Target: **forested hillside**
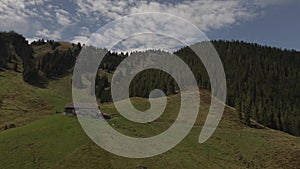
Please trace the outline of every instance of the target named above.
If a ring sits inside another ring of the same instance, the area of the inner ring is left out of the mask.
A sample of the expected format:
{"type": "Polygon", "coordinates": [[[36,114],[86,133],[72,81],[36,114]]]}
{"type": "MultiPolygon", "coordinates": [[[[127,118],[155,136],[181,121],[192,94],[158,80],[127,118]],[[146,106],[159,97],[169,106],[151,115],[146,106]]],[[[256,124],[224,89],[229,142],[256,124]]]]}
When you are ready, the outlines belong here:
{"type": "MultiPolygon", "coordinates": [[[[227,80],[227,104],[235,107],[242,121],[251,126],[250,117],[256,120],[263,125],[299,136],[300,134],[300,116],[299,112],[300,108],[300,53],[292,50],[285,50],[237,41],[230,42],[228,41],[212,41],[213,44],[218,52],[223,63],[227,80]]],[[[204,70],[196,60],[193,52],[188,48],[184,48],[175,53],[185,60],[190,65],[197,77],[200,86],[209,88],[209,80],[204,70]]]]}
{"type": "MultiPolygon", "coordinates": [[[[300,108],[300,52],[290,50],[286,50],[237,41],[212,41],[223,63],[227,80],[227,104],[235,107],[242,122],[251,126],[250,117],[254,119],[263,125],[299,136],[300,134],[300,116],[299,112],[300,108]]],[[[162,89],[167,95],[177,93],[178,88],[174,80],[167,74],[162,71],[155,70],[144,71],[137,75],[132,82],[130,88],[130,96],[148,97],[150,91],[156,88],[162,89]],[[143,88],[138,87],[143,85],[143,88]]],[[[207,72],[202,63],[195,54],[188,46],[174,53],[187,63],[190,67],[194,74],[200,87],[210,89],[210,84],[207,72]]],[[[102,76],[97,79],[99,83],[97,93],[98,98],[103,102],[110,101],[110,93],[107,89],[108,85],[108,81],[106,76],[102,76]]],[[[116,53],[113,60],[106,59],[100,67],[105,69],[112,73],[125,55],[119,55],[120,59],[115,59],[116,53]],[[107,67],[103,66],[109,63],[114,66],[107,67]]],[[[142,54],[149,55],[160,51],[147,51],[142,54]]],[[[109,58],[110,54],[105,57],[109,58]]],[[[136,53],[131,54],[136,56],[136,53]]]]}
{"type": "Polygon", "coordinates": [[[33,49],[35,58],[37,65],[37,70],[42,73],[42,75],[46,77],[47,78],[55,78],[64,76],[70,73],[71,68],[72,69],[75,64],[76,59],[80,52],[82,47],[80,43],[76,44],[73,44],[65,42],[56,42],[51,40],[49,41],[39,40],[31,43],[31,45],[33,49]]]}
{"type": "Polygon", "coordinates": [[[41,80],[37,72],[35,60],[32,55],[33,51],[31,47],[25,39],[24,37],[14,32],[3,32],[1,33],[0,34],[0,55],[1,53],[0,62],[0,66],[2,70],[8,69],[12,69],[15,71],[21,71],[23,76],[24,81],[25,81],[32,84],[38,84],[41,80]]]}
{"type": "MultiPolygon", "coordinates": [[[[299,136],[300,134],[300,66],[300,52],[291,50],[286,50],[237,41],[212,41],[223,63],[227,80],[227,104],[235,107],[242,122],[251,126],[251,122],[250,117],[254,119],[263,125],[299,136]]],[[[13,32],[0,33],[0,66],[1,70],[9,69],[22,73],[24,81],[37,85],[43,84],[48,80],[65,76],[70,73],[75,63],[76,58],[81,50],[81,44],[75,44],[41,40],[28,44],[24,37],[13,32]]],[[[142,72],[135,77],[130,86],[130,96],[148,97],[149,92],[156,88],[160,88],[168,95],[173,94],[178,92],[178,87],[174,80],[167,74],[158,70],[151,70],[142,72]]],[[[114,52],[108,52],[105,57],[99,68],[107,72],[98,76],[96,80],[96,94],[101,102],[107,102],[111,101],[109,77],[108,79],[108,73],[113,73],[120,62],[129,55],[125,53],[118,54],[114,52]]],[[[210,89],[209,79],[206,71],[200,60],[190,48],[186,47],[179,50],[174,53],[186,62],[194,73],[198,83],[201,88],[210,89]]],[[[146,51],[145,53],[135,52],[131,55],[148,54],[162,51],[146,51]]]]}
{"type": "Polygon", "coordinates": [[[30,44],[28,42],[23,36],[12,31],[10,32],[0,32],[0,67],[2,71],[9,70],[13,70],[17,72],[21,72],[23,77],[24,81],[37,86],[43,87],[48,79],[52,78],[61,77],[69,73],[70,69],[72,69],[75,63],[77,57],[81,49],[81,44],[74,44],[63,42],[55,42],[51,40],[48,41],[42,40],[35,41],[30,44]]]}

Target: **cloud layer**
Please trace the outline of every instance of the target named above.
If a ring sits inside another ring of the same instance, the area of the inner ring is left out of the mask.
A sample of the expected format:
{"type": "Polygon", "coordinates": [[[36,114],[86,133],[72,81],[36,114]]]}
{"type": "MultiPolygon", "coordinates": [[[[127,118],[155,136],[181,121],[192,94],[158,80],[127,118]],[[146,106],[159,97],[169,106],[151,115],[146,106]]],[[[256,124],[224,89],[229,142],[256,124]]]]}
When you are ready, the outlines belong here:
{"type": "MultiPolygon", "coordinates": [[[[260,1],[254,1],[248,2],[235,0],[221,1],[208,0],[194,1],[187,0],[169,1],[164,1],[160,0],[154,1],[143,0],[139,1],[131,0],[124,1],[120,0],[70,0],[66,1],[54,0],[2,0],[0,7],[0,30],[14,30],[25,35],[28,38],[34,39],[41,38],[59,40],[66,40],[85,43],[91,35],[91,32],[96,32],[99,28],[108,23],[123,16],[137,13],[148,12],[162,12],[174,15],[185,19],[192,23],[205,32],[209,32],[213,30],[235,25],[253,18],[261,14],[261,9],[267,6],[281,3],[277,0],[271,1],[266,0],[260,1]]],[[[151,20],[139,20],[143,24],[147,24],[150,28],[160,29],[157,19],[151,20]]],[[[122,27],[110,31],[118,31],[122,34],[122,27]]],[[[133,22],[133,26],[141,24],[133,22]]],[[[185,29],[184,26],[179,29],[185,29]]],[[[139,37],[138,39],[145,40],[139,37]]]]}

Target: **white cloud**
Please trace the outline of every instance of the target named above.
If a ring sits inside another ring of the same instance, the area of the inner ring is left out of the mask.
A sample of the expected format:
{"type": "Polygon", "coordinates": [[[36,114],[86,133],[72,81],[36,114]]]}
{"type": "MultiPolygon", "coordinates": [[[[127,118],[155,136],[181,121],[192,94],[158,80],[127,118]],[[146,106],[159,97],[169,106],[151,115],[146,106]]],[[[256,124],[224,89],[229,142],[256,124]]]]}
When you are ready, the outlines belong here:
{"type": "Polygon", "coordinates": [[[21,11],[25,10],[24,9],[24,4],[20,1],[15,2],[15,4],[14,5],[12,1],[9,1],[5,0],[0,3],[0,28],[3,29],[11,29],[19,27],[17,26],[26,23],[26,13],[21,11]],[[16,9],[18,10],[15,10],[16,9]]]}
{"type": "Polygon", "coordinates": [[[78,36],[74,36],[71,41],[72,43],[76,43],[80,42],[82,44],[86,44],[89,39],[91,35],[90,31],[88,27],[83,26],[83,28],[82,26],[79,30],[79,34],[78,36]]]}
{"type": "Polygon", "coordinates": [[[69,16],[70,16],[69,12],[66,11],[62,9],[57,9],[55,10],[56,16],[56,17],[58,24],[59,24],[65,27],[69,26],[72,22],[69,16]]]}
{"type": "Polygon", "coordinates": [[[90,32],[89,28],[84,26],[85,27],[81,27],[79,31],[79,34],[83,36],[90,36],[91,33],[90,32]]]}
{"type": "MultiPolygon", "coordinates": [[[[35,6],[43,4],[43,3],[47,1],[35,0],[31,1],[27,0],[2,0],[0,4],[0,30],[14,30],[20,33],[26,34],[31,31],[33,31],[39,27],[39,24],[36,25],[31,23],[31,17],[35,17],[38,16],[35,6]]],[[[35,21],[32,22],[36,23],[35,21]]]]}
{"type": "Polygon", "coordinates": [[[29,5],[40,5],[45,4],[43,3],[50,1],[48,0],[28,0],[24,2],[26,3],[24,4],[29,5]]]}
{"type": "MultiPolygon", "coordinates": [[[[162,12],[172,14],[187,19],[205,32],[209,32],[215,29],[221,29],[224,27],[232,26],[241,22],[248,20],[261,14],[261,9],[267,6],[274,5],[278,5],[285,2],[278,0],[256,0],[252,1],[234,0],[221,1],[209,0],[200,0],[196,1],[186,0],[182,0],[175,2],[170,1],[166,2],[159,2],[144,0],[137,1],[135,0],[81,0],[59,1],[60,2],[45,0],[2,0],[0,4],[0,30],[14,30],[27,36],[32,37],[50,38],[57,39],[71,39],[85,41],[90,36],[90,32],[98,29],[106,23],[126,15],[144,12],[162,12]],[[67,8],[74,5],[77,8],[67,8]]],[[[150,20],[141,20],[130,23],[134,25],[145,24],[152,29],[160,29],[159,24],[161,18],[150,20]]],[[[125,32],[121,27],[111,31],[118,31],[120,35],[125,32]]],[[[184,25],[178,26],[177,31],[184,29],[184,25]]],[[[102,36],[109,38],[109,32],[102,36]]],[[[166,29],[172,29],[167,27],[166,29]]],[[[137,38],[141,40],[142,38],[137,38]]]]}
{"type": "Polygon", "coordinates": [[[33,42],[34,41],[36,41],[40,39],[36,37],[32,37],[34,38],[26,38],[26,40],[27,40],[29,44],[33,42]]]}
{"type": "Polygon", "coordinates": [[[127,1],[91,0],[77,0],[78,12],[88,17],[103,16],[110,20],[117,19],[125,15],[137,13],[148,12],[162,12],[176,15],[177,16],[182,17],[190,21],[199,27],[204,31],[209,31],[212,29],[216,29],[236,23],[240,20],[244,20],[252,18],[256,15],[249,7],[249,9],[243,5],[245,4],[235,0],[231,1],[216,1],[212,0],[198,1],[184,1],[177,3],[165,3],[141,1],[134,2],[132,1],[127,1]]]}
{"type": "Polygon", "coordinates": [[[96,16],[97,19],[99,19],[99,17],[103,17],[103,16],[110,19],[116,19],[121,16],[125,14],[126,8],[130,7],[131,2],[129,1],[122,1],[104,0],[76,0],[76,3],[78,7],[77,11],[83,15],[90,17],[92,17],[96,16]]]}
{"type": "Polygon", "coordinates": [[[253,2],[253,4],[258,6],[263,7],[274,5],[280,5],[292,2],[294,0],[253,0],[252,4],[253,2]]]}
{"type": "Polygon", "coordinates": [[[37,31],[36,35],[39,37],[41,37],[47,39],[59,40],[61,37],[61,32],[62,32],[61,30],[55,31],[51,31],[47,29],[45,29],[37,31]]]}
{"type": "Polygon", "coordinates": [[[103,27],[100,32],[97,32],[91,35],[91,40],[86,44],[100,47],[104,47],[109,49],[116,45],[121,48],[117,49],[115,46],[114,50],[120,50],[124,51],[129,50],[137,50],[137,48],[141,48],[138,50],[153,49],[165,49],[163,50],[173,49],[198,42],[208,39],[192,25],[187,21],[183,19],[180,19],[174,15],[170,15],[158,13],[148,13],[147,15],[139,14],[130,16],[123,18],[117,22],[113,22],[103,27]],[[127,39],[121,42],[118,46],[116,43],[123,39],[127,39]],[[154,32],[157,35],[153,35],[154,32]]]}
{"type": "Polygon", "coordinates": [[[76,44],[76,43],[80,42],[82,44],[86,44],[89,39],[89,37],[85,36],[77,36],[73,37],[73,39],[71,41],[71,42],[76,44]]]}
{"type": "MultiPolygon", "coordinates": [[[[251,19],[257,15],[252,8],[247,8],[244,4],[239,1],[215,1],[211,0],[201,1],[184,1],[180,3],[163,3],[142,1],[134,2],[124,2],[118,5],[116,2],[106,1],[84,0],[77,0],[79,6],[78,11],[88,17],[93,17],[96,12],[100,16],[105,14],[106,18],[112,20],[120,17],[124,15],[148,12],[160,12],[169,14],[183,18],[193,23],[204,32],[208,32],[214,29],[219,29],[226,26],[230,26],[238,23],[241,21],[251,19]]],[[[147,17],[137,17],[131,20],[122,21],[116,25],[111,25],[103,34],[94,34],[91,41],[95,45],[108,48],[110,44],[119,38],[129,34],[133,34],[138,31],[150,32],[154,32],[158,30],[163,33],[169,35],[178,36],[175,38],[182,39],[189,37],[186,41],[190,44],[206,39],[200,36],[198,36],[196,30],[187,30],[186,21],[173,17],[169,20],[166,20],[164,16],[158,15],[152,17],[148,15],[147,17]]],[[[123,44],[123,49],[125,48],[132,49],[138,46],[142,48],[151,48],[159,47],[164,48],[169,47],[173,48],[179,44],[167,45],[148,36],[145,36],[126,42],[130,44],[123,44]],[[144,41],[153,41],[147,43],[144,41]],[[156,45],[160,43],[160,47],[156,45]],[[136,45],[132,44],[135,41],[136,45]]]]}

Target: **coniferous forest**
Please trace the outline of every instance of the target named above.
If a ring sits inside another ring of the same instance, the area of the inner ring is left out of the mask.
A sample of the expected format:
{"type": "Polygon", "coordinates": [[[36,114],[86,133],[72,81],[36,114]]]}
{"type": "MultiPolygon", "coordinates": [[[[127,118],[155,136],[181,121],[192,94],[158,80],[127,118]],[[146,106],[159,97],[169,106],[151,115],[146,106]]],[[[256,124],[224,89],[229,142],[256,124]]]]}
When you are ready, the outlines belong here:
{"type": "MultiPolygon", "coordinates": [[[[227,80],[227,104],[236,108],[236,110],[242,122],[251,125],[250,117],[262,124],[271,128],[283,131],[299,136],[300,134],[300,71],[300,53],[296,51],[280,49],[237,41],[212,41],[223,63],[227,80]]],[[[188,61],[187,62],[192,68],[198,80],[199,86],[209,89],[209,80],[203,67],[197,67],[202,63],[196,64],[197,62],[192,51],[188,48],[184,48],[175,53],[183,58],[186,57],[188,61]]]]}
{"type": "MultiPolygon", "coordinates": [[[[295,135],[300,137],[300,52],[292,50],[284,50],[256,44],[239,41],[212,41],[222,61],[224,67],[227,80],[227,104],[236,108],[236,111],[242,123],[251,126],[251,118],[263,125],[295,135]]],[[[66,50],[62,51],[58,48],[60,44],[53,41],[47,41],[41,40],[28,44],[24,37],[14,32],[4,32],[0,34],[0,71],[4,71],[7,69],[22,73],[24,81],[36,86],[43,87],[50,79],[62,77],[70,73],[75,63],[76,59],[82,47],[81,44],[73,44],[66,50]],[[50,45],[52,50],[41,57],[34,57],[33,47],[41,46],[46,44],[50,45]]],[[[132,82],[130,88],[130,96],[148,97],[150,91],[156,88],[160,88],[168,95],[179,92],[176,82],[166,73],[159,70],[150,70],[139,73],[132,82]]],[[[189,65],[195,76],[200,88],[210,89],[209,79],[206,71],[201,62],[195,54],[188,46],[175,52],[173,52],[189,65]]],[[[96,94],[101,102],[107,102],[111,101],[111,97],[109,87],[110,85],[107,74],[97,76],[96,83],[96,94]]],[[[128,54],[112,52],[108,52],[100,66],[105,72],[113,73],[118,65],[128,54]]]]}

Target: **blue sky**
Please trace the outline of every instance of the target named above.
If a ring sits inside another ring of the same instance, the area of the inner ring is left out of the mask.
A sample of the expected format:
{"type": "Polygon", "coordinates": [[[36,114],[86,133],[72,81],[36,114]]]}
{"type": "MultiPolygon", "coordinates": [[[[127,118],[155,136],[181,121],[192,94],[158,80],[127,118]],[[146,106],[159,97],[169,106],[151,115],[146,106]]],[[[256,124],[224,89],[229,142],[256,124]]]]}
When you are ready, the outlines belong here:
{"type": "MultiPolygon", "coordinates": [[[[199,28],[211,39],[230,39],[240,40],[278,47],[300,50],[300,36],[299,32],[300,28],[299,18],[300,14],[300,1],[296,0],[254,0],[250,1],[242,0],[223,1],[205,0],[196,1],[182,0],[173,1],[169,0],[158,0],[154,1],[142,0],[138,1],[134,0],[67,0],[63,1],[59,0],[2,0],[0,4],[0,30],[3,31],[13,30],[24,35],[30,41],[40,38],[77,42],[79,41],[83,43],[95,32],[104,25],[123,16],[143,12],[162,12],[172,14],[185,19],[196,25],[199,28]]],[[[156,21],[146,21],[150,26],[156,24],[156,21]]],[[[123,29],[118,29],[121,34],[123,29]]],[[[139,40],[144,40],[140,37],[139,40]]]]}
{"type": "Polygon", "coordinates": [[[252,42],[256,42],[260,44],[268,45],[282,48],[295,49],[300,50],[300,1],[295,0],[283,3],[279,5],[272,5],[268,6],[262,10],[263,14],[251,20],[243,22],[239,24],[222,29],[212,31],[208,34],[209,38],[214,39],[237,39],[252,42]]]}

